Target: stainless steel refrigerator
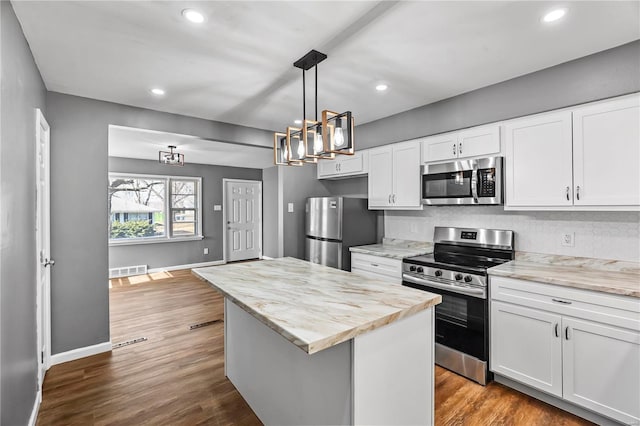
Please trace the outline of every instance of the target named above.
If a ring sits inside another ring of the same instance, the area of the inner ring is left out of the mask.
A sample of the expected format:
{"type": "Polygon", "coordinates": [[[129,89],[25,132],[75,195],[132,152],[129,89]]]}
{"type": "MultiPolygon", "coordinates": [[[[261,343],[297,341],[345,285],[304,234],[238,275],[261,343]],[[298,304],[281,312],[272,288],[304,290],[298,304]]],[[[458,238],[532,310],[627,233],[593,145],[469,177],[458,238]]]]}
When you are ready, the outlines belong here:
{"type": "Polygon", "coordinates": [[[316,263],[350,271],[350,256],[349,247],[358,245],[375,244],[377,239],[377,212],[368,210],[366,199],[362,199],[339,197],[313,197],[307,199],[306,208],[305,232],[306,236],[305,249],[305,259],[316,263]]]}

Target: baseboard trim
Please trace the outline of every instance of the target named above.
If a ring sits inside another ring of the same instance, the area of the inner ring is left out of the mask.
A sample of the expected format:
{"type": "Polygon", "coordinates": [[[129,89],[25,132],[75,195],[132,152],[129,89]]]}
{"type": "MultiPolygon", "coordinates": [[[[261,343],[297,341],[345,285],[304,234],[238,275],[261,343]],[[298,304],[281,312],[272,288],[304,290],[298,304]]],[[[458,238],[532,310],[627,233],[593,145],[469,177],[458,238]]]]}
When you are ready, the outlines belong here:
{"type": "Polygon", "coordinates": [[[164,267],[148,269],[147,274],[162,272],[167,272],[184,269],[190,269],[210,266],[214,266],[221,265],[227,263],[223,260],[217,260],[215,261],[187,264],[164,267]]]}
{"type": "Polygon", "coordinates": [[[36,424],[42,397],[41,391],[38,391],[36,395],[36,396],[30,417],[28,422],[28,426],[35,426],[36,424]]]}
{"type": "Polygon", "coordinates": [[[112,349],[112,345],[111,341],[110,341],[90,346],[74,349],[69,351],[56,354],[51,356],[51,366],[71,361],[90,356],[105,352],[110,352],[112,349]]]}
{"type": "Polygon", "coordinates": [[[261,256],[261,259],[264,260],[274,260],[274,258],[267,256],[263,256],[265,255],[261,256]]]}
{"type": "Polygon", "coordinates": [[[573,404],[569,402],[543,392],[498,374],[495,374],[494,379],[497,382],[551,405],[602,426],[619,426],[622,424],[596,413],[573,404]]]}

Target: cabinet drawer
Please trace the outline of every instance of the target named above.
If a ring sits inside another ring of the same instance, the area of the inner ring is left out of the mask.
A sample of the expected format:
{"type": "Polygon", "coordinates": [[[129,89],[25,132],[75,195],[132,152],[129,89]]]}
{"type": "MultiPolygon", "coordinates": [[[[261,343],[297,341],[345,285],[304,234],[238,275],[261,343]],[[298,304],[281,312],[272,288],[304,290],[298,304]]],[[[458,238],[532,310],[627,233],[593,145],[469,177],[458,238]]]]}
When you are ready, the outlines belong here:
{"type": "Polygon", "coordinates": [[[352,253],[351,258],[352,270],[354,269],[362,270],[371,273],[387,276],[396,279],[401,280],[402,262],[397,259],[393,259],[380,256],[376,256],[359,253],[352,253]]]}
{"type": "Polygon", "coordinates": [[[490,276],[490,300],[497,300],[552,312],[567,316],[575,317],[635,330],[640,330],[640,301],[636,298],[578,289],[517,279],[490,276]]]}
{"type": "Polygon", "coordinates": [[[401,277],[393,277],[389,275],[383,274],[376,271],[372,271],[352,266],[351,273],[355,273],[367,278],[379,279],[381,280],[388,281],[390,284],[401,285],[402,283],[401,277]]]}

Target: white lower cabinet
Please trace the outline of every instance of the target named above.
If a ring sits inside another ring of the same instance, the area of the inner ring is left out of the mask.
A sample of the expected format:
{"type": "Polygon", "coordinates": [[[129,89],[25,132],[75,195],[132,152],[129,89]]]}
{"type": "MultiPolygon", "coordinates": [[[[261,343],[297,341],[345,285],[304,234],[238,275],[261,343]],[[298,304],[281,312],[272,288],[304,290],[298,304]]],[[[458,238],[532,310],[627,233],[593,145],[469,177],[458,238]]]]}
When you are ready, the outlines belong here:
{"type": "Polygon", "coordinates": [[[638,424],[640,417],[640,302],[637,298],[625,297],[501,277],[490,277],[490,370],[496,373],[610,418],[628,424],[638,424]]]}
{"type": "Polygon", "coordinates": [[[351,272],[359,274],[366,277],[385,280],[393,284],[402,285],[402,260],[360,253],[351,253],[351,272]]]}

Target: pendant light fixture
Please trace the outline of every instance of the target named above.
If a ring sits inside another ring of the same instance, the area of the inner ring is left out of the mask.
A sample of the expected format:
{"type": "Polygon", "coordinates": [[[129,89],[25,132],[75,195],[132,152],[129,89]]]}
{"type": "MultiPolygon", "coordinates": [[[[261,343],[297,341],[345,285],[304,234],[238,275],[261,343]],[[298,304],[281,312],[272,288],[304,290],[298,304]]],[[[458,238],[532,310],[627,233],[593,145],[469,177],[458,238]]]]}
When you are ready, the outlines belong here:
{"type": "Polygon", "coordinates": [[[303,80],[303,116],[301,128],[288,126],[286,133],[274,132],[274,164],[281,165],[301,166],[305,163],[316,163],[320,160],[329,159],[334,159],[336,154],[353,155],[355,151],[354,142],[354,120],[351,112],[338,113],[328,110],[322,111],[322,121],[318,121],[317,91],[318,87],[318,74],[317,65],[328,56],[315,50],[311,51],[294,63],[294,67],[302,69],[303,80]],[[315,67],[315,120],[306,119],[306,71],[315,67]]]}
{"type": "Polygon", "coordinates": [[[179,166],[184,166],[184,154],[174,152],[174,149],[176,149],[176,146],[171,145],[167,147],[171,150],[169,152],[163,151],[159,151],[159,161],[161,164],[179,166]]]}

